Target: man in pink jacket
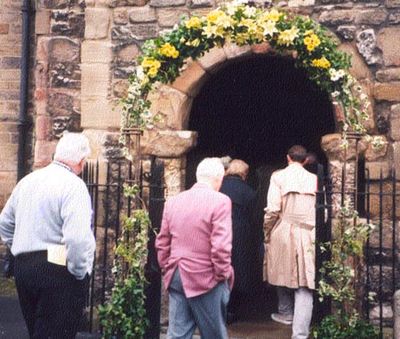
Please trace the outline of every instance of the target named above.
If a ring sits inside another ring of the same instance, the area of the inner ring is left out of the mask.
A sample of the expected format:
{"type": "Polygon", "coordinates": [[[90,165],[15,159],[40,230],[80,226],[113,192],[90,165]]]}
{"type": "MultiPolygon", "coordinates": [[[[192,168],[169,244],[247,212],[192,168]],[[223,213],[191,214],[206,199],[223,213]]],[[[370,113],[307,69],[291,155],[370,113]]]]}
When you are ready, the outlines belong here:
{"type": "Polygon", "coordinates": [[[224,168],[219,158],[206,158],[198,165],[196,173],[197,182],[192,188],[169,199],[165,204],[161,229],[156,240],[156,247],[158,254],[158,261],[163,275],[165,288],[169,291],[169,318],[168,339],[181,339],[192,338],[196,325],[199,329],[203,339],[227,339],[227,332],[225,323],[226,313],[226,307],[229,300],[230,289],[233,284],[233,269],[231,265],[232,232],[231,217],[231,200],[225,195],[218,192],[221,185],[224,173],[224,168]]]}

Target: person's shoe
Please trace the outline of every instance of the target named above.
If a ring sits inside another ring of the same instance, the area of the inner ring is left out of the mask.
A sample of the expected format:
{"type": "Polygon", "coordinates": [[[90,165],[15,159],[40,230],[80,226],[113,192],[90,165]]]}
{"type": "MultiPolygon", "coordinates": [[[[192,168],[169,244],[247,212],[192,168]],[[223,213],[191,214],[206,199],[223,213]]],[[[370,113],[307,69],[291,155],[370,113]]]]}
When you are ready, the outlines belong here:
{"type": "Polygon", "coordinates": [[[272,320],[273,320],[280,323],[287,325],[291,325],[293,321],[293,316],[291,315],[286,315],[278,313],[272,313],[271,316],[272,320]]]}

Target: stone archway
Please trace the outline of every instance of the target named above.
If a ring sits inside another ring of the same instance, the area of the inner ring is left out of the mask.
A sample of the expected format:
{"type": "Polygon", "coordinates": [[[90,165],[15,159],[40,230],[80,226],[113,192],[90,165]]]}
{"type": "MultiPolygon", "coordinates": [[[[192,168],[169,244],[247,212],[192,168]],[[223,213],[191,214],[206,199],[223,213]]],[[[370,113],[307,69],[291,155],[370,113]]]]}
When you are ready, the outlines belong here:
{"type": "MultiPolygon", "coordinates": [[[[152,102],[151,110],[153,114],[158,114],[163,118],[155,126],[155,128],[145,131],[143,141],[143,154],[155,155],[164,159],[166,164],[165,179],[169,195],[174,195],[185,189],[186,154],[197,144],[197,132],[187,130],[190,113],[193,101],[203,85],[213,73],[217,72],[225,63],[252,55],[273,54],[274,50],[266,43],[257,45],[249,46],[238,46],[234,44],[227,44],[221,48],[215,47],[196,61],[190,61],[186,68],[176,80],[170,85],[160,85],[150,93],[148,99],[152,102]]],[[[371,104],[370,109],[370,118],[366,125],[369,133],[373,134],[375,130],[373,103],[371,92],[372,77],[368,68],[352,45],[344,43],[339,46],[340,50],[352,55],[352,65],[350,73],[360,84],[369,97],[371,104]]],[[[340,147],[341,137],[338,127],[336,133],[324,136],[321,141],[321,147],[325,152],[332,175],[338,177],[343,165],[344,153],[340,147]]],[[[368,149],[366,153],[366,165],[374,176],[374,168],[379,166],[374,162],[387,151],[384,146],[379,155],[368,149]]],[[[337,122],[343,120],[343,113],[339,106],[335,106],[335,118],[337,122]]],[[[354,159],[354,153],[348,152],[347,159],[354,159]]],[[[366,152],[366,144],[359,148],[360,152],[366,152]]],[[[334,182],[340,187],[340,179],[334,182]]],[[[350,171],[349,182],[353,178],[350,171]]],[[[352,166],[350,161],[348,166],[352,166]]]]}

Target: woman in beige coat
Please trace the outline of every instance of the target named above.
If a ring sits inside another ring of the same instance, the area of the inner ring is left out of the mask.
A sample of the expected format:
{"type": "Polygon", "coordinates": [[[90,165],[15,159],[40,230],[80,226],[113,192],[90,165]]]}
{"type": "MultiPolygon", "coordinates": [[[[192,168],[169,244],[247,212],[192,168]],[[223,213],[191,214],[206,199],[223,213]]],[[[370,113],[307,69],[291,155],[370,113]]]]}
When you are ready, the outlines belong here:
{"type": "Polygon", "coordinates": [[[317,177],[304,169],[302,165],[307,154],[303,146],[294,146],[289,149],[287,157],[289,165],[285,169],[272,173],[268,195],[268,199],[264,222],[265,247],[264,268],[264,280],[277,287],[279,303],[279,313],[272,314],[272,319],[288,325],[293,323],[292,334],[293,339],[304,339],[308,337],[312,313],[313,296],[312,291],[315,287],[315,194],[317,187],[317,177]]]}

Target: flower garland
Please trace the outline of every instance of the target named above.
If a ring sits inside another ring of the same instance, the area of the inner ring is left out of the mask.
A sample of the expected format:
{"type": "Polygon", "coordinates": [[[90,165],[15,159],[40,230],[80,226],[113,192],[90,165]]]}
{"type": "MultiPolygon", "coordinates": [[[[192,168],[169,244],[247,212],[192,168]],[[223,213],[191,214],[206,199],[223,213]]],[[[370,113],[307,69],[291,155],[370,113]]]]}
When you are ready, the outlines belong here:
{"type": "MultiPolygon", "coordinates": [[[[240,46],[267,43],[279,53],[291,51],[295,58],[295,66],[306,70],[310,80],[322,89],[330,94],[334,105],[339,105],[343,113],[341,124],[344,138],[344,146],[347,145],[346,132],[351,131],[366,135],[365,121],[369,119],[367,112],[369,102],[361,87],[348,72],[351,65],[350,56],[337,49],[337,44],[324,28],[309,18],[290,14],[273,9],[267,10],[247,5],[247,0],[235,0],[221,6],[202,17],[194,16],[182,21],[170,31],[157,38],[146,41],[143,47],[143,54],[138,58],[139,64],[129,80],[130,84],[127,97],[123,101],[122,129],[136,126],[145,127],[151,125],[157,117],[153,117],[149,111],[150,105],[147,96],[157,83],[169,83],[174,81],[180,74],[188,59],[196,60],[215,46],[221,47],[227,43],[233,43],[240,46]]],[[[379,145],[382,140],[374,139],[374,144],[379,145]]]]}

